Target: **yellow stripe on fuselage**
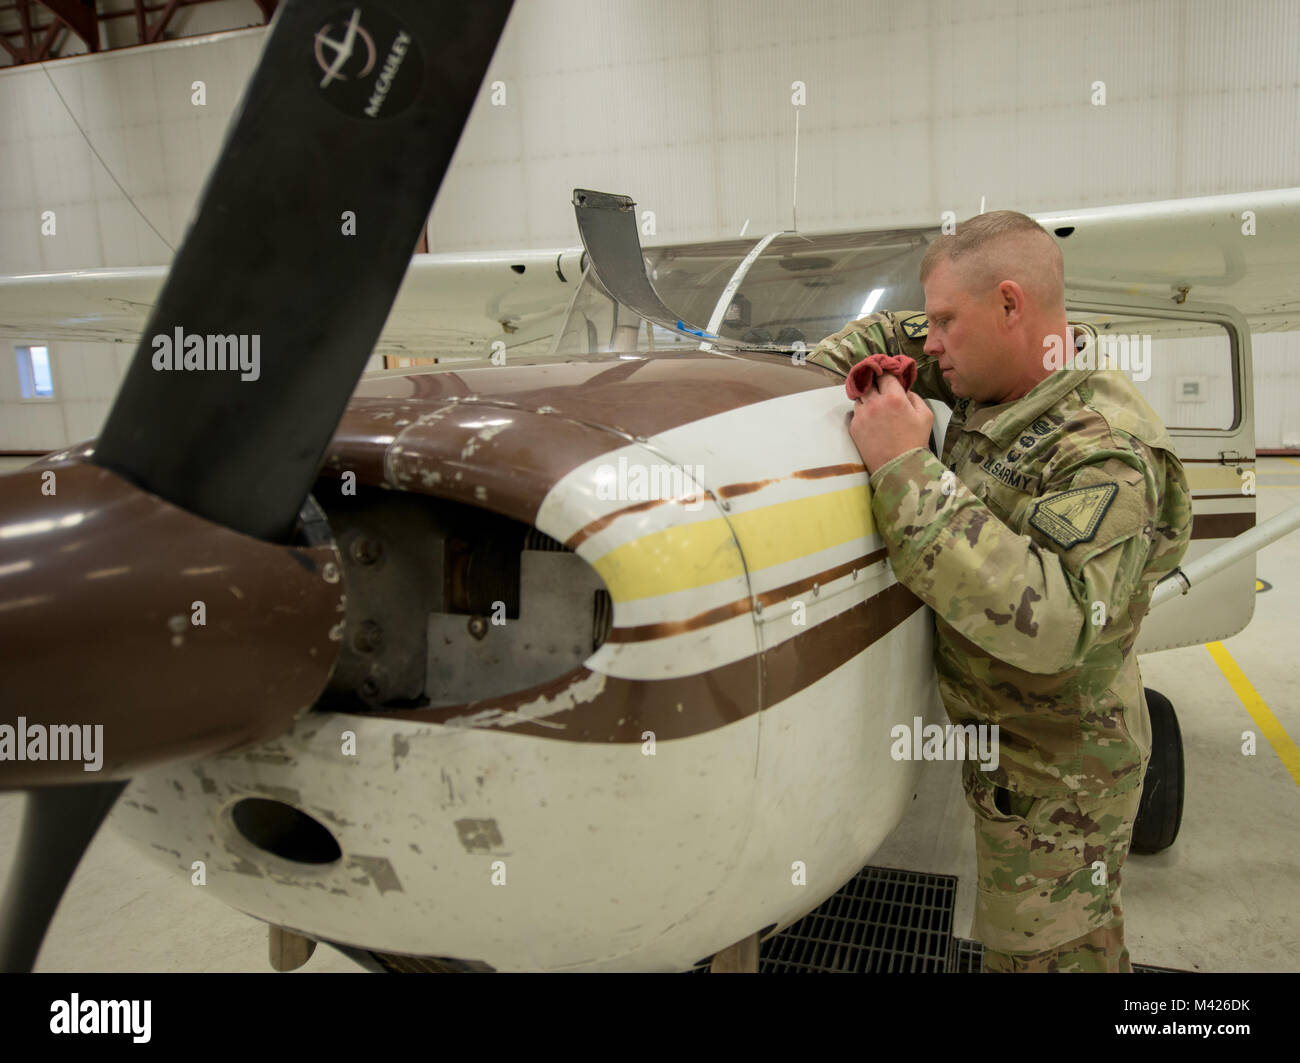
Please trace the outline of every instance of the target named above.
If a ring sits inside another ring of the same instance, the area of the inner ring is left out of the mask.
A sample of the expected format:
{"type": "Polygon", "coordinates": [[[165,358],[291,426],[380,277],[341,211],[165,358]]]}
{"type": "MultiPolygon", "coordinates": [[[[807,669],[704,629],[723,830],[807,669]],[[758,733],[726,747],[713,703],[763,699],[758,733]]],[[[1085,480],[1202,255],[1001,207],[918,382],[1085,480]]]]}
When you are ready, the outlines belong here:
{"type": "MultiPolygon", "coordinates": [[[[1227,467],[1189,463],[1183,467],[1188,483],[1189,489],[1193,491],[1240,491],[1244,480],[1235,470],[1235,466],[1227,467]]],[[[1243,469],[1254,471],[1254,465],[1242,465],[1243,469]]]]}
{"type": "Polygon", "coordinates": [[[854,487],[789,501],[734,515],[731,522],[751,571],[757,571],[856,539],[866,538],[875,534],[870,502],[870,488],[864,483],[854,487]]]}
{"type": "Polygon", "coordinates": [[[746,562],[752,572],[790,561],[856,539],[871,537],[875,531],[870,508],[870,488],[865,484],[775,504],[721,518],[670,527],[616,547],[592,562],[615,602],[636,600],[699,587],[744,575],[746,562]],[[744,563],[736,546],[737,540],[744,555],[744,563]]]}

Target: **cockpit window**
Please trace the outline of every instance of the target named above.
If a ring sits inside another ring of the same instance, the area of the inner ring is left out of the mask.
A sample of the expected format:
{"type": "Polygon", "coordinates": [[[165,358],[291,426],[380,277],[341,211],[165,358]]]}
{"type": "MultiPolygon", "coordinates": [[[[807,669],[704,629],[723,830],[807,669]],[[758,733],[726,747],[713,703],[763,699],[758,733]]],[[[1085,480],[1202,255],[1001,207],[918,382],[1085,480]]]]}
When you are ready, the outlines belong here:
{"type": "MultiPolygon", "coordinates": [[[[813,345],[848,322],[877,310],[923,310],[925,297],[919,282],[919,264],[927,243],[925,236],[914,231],[822,235],[810,238],[792,234],[777,236],[748,266],[729,297],[725,294],[756,240],[646,249],[647,274],[663,301],[688,326],[702,330],[713,324],[725,347],[774,345],[789,348],[813,345]]],[[[556,344],[556,353],[633,352],[699,349],[701,340],[652,324],[613,301],[588,268],[556,344]]]]}

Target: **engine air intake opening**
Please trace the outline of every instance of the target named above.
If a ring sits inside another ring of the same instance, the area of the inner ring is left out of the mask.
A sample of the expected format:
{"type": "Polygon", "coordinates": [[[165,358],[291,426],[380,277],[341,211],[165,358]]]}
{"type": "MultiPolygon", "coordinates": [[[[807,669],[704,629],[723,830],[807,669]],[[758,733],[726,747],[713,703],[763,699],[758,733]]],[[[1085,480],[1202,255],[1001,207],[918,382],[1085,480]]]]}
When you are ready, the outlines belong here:
{"type": "Polygon", "coordinates": [[[283,802],[262,798],[246,798],[232,807],[232,818],[239,833],[254,846],[282,859],[304,864],[328,864],[341,859],[341,850],[330,831],[314,818],[283,802]]]}

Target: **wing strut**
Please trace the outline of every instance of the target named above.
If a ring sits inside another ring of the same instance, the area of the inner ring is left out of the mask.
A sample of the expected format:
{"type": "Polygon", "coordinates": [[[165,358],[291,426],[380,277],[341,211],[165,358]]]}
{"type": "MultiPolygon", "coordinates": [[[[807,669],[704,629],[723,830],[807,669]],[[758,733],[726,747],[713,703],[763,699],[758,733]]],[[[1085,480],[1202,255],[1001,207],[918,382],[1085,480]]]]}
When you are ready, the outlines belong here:
{"type": "Polygon", "coordinates": [[[1174,598],[1187,594],[1191,588],[1300,527],[1300,503],[1256,527],[1239,535],[1191,562],[1177,568],[1160,580],[1150,599],[1148,611],[1174,598]]]}

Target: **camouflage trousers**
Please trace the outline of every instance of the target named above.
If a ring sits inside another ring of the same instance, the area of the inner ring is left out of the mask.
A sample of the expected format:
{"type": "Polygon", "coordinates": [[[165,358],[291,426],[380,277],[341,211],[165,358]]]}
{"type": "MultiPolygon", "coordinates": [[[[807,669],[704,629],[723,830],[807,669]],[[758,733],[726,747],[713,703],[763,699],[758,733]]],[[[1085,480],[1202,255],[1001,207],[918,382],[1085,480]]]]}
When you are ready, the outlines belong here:
{"type": "Polygon", "coordinates": [[[985,971],[1132,971],[1123,939],[1123,916],[1120,897],[1121,871],[1129,846],[1142,787],[1114,797],[1033,797],[995,787],[973,762],[966,763],[964,774],[965,795],[975,814],[977,881],[974,933],[985,946],[985,971]]]}

